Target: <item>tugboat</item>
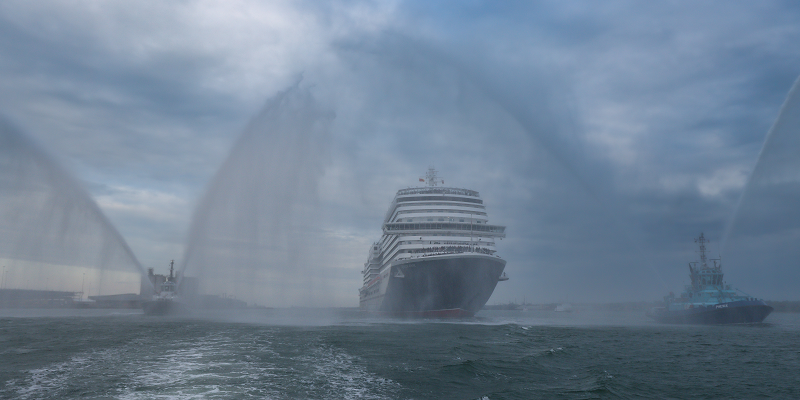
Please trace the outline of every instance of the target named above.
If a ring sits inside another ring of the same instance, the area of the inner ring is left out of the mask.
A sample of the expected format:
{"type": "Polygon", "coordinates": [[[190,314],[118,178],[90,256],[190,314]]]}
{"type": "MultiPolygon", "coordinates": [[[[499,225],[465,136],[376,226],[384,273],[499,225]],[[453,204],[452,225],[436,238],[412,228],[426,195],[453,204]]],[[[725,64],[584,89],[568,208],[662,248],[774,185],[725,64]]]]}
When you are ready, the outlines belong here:
{"type": "Polygon", "coordinates": [[[177,280],[174,271],[174,260],[171,260],[170,267],[170,275],[159,285],[158,289],[151,300],[142,303],[143,310],[146,315],[156,315],[160,316],[167,315],[177,315],[188,314],[188,309],[185,304],[181,302],[177,292],[177,280]]]}
{"type": "Polygon", "coordinates": [[[693,262],[689,263],[691,283],[677,299],[672,292],[664,298],[665,307],[652,308],[647,315],[661,323],[710,324],[761,323],[774,309],[763,300],[740,294],[723,281],[723,276],[720,259],[707,260],[705,253],[707,241],[701,232],[700,237],[694,240],[699,244],[700,256],[700,262],[693,262]],[[707,261],[712,261],[712,266],[707,265],[707,261]]]}

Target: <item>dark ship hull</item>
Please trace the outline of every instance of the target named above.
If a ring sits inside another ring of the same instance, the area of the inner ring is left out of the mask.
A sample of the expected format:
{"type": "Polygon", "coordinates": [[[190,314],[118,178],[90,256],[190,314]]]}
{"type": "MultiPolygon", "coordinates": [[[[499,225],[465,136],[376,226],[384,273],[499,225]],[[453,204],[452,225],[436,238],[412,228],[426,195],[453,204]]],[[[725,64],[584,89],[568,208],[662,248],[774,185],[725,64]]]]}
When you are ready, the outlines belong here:
{"type": "Polygon", "coordinates": [[[753,323],[760,323],[773,311],[772,307],[768,305],[763,301],[748,301],[744,300],[718,304],[714,305],[696,307],[680,310],[669,311],[663,308],[658,308],[651,310],[648,314],[650,317],[661,323],[683,324],[730,324],[753,323]]]}
{"type": "Polygon", "coordinates": [[[493,292],[507,262],[497,257],[488,255],[463,253],[397,261],[365,291],[369,293],[361,300],[362,306],[366,311],[395,316],[422,317],[471,317],[484,306],[493,292]]]}
{"type": "Polygon", "coordinates": [[[142,305],[145,315],[162,316],[169,315],[184,315],[189,314],[189,308],[183,303],[174,299],[158,299],[145,302],[142,305]]]}

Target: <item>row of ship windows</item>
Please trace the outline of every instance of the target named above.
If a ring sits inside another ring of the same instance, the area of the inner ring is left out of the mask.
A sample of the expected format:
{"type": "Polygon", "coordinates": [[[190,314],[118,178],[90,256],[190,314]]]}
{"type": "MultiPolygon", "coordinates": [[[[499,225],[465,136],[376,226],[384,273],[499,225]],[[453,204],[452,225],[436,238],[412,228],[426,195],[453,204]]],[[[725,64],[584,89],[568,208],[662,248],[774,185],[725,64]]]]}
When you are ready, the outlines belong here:
{"type": "Polygon", "coordinates": [[[706,285],[718,285],[722,284],[722,277],[720,276],[714,276],[716,277],[711,277],[707,278],[705,277],[701,278],[701,284],[706,285]]]}
{"type": "MultiPolygon", "coordinates": [[[[464,204],[460,204],[434,203],[421,203],[419,204],[414,204],[398,205],[398,209],[406,209],[419,210],[419,207],[427,207],[434,206],[447,207],[447,210],[453,212],[460,212],[469,213],[470,211],[459,210],[462,208],[473,208],[485,211],[486,207],[481,205],[464,204]],[[454,207],[460,207],[458,208],[452,208],[454,207]]],[[[478,212],[477,210],[472,212],[478,212]]]]}
{"type": "Polygon", "coordinates": [[[481,224],[474,226],[471,224],[449,223],[388,223],[384,225],[384,229],[389,231],[400,230],[421,230],[440,229],[455,230],[493,232],[504,233],[505,227],[501,226],[496,226],[481,224]]]}
{"type": "Polygon", "coordinates": [[[449,253],[458,253],[473,252],[487,254],[494,254],[496,251],[492,249],[473,246],[441,246],[437,247],[431,247],[419,249],[406,249],[398,251],[398,253],[409,254],[414,254],[449,253]]]}
{"type": "Polygon", "coordinates": [[[490,241],[483,242],[481,238],[479,238],[473,242],[463,241],[431,241],[423,240],[405,241],[401,241],[397,243],[400,245],[422,244],[451,245],[477,245],[494,246],[495,243],[490,241]]]}
{"type": "MultiPolygon", "coordinates": [[[[435,244],[439,245],[443,244],[448,245],[473,245],[495,246],[494,242],[487,238],[484,242],[482,238],[478,237],[473,241],[462,241],[440,240],[422,240],[421,235],[419,240],[413,240],[399,241],[395,242],[390,251],[388,252],[395,251],[399,245],[426,244],[435,244]]],[[[445,236],[450,237],[450,234],[427,233],[425,236],[432,237],[445,236]]],[[[374,244],[373,249],[377,251],[380,248],[374,244]]],[[[482,228],[492,228],[489,226],[483,225],[482,228]]],[[[480,235],[477,232],[475,234],[480,235]]]]}
{"type": "Polygon", "coordinates": [[[439,202],[431,201],[426,202],[402,203],[397,204],[397,207],[401,207],[406,208],[411,207],[434,206],[460,207],[469,208],[473,208],[484,209],[485,207],[483,204],[469,203],[439,202]]]}
{"type": "Polygon", "coordinates": [[[464,198],[445,196],[416,196],[418,197],[398,198],[397,203],[403,202],[420,201],[431,201],[429,200],[466,202],[470,203],[483,204],[483,201],[479,199],[464,198]]]}
{"type": "MultiPolygon", "coordinates": [[[[484,224],[477,226],[464,224],[454,229],[468,231],[466,230],[474,231],[472,234],[479,236],[482,231],[503,233],[506,227],[488,225],[484,224]]],[[[460,224],[457,223],[449,224],[434,223],[430,224],[426,223],[415,223],[413,224],[397,224],[409,227],[417,227],[413,229],[447,229],[460,224]]],[[[373,243],[373,250],[377,251],[382,248],[382,251],[392,251],[385,248],[383,246],[387,246],[387,241],[391,241],[396,240],[396,237],[387,236],[383,236],[379,242],[373,243]]],[[[430,237],[442,236],[449,237],[453,235],[449,233],[434,233],[426,232],[423,236],[430,237]]],[[[400,244],[395,242],[392,250],[396,248],[396,246],[400,244]]],[[[389,228],[389,230],[396,230],[399,228],[395,227],[393,228],[389,228]]],[[[447,243],[450,244],[458,244],[456,243],[447,243]]],[[[396,224],[394,222],[389,224],[396,224]]],[[[493,245],[495,243],[489,243],[493,245]]]]}
{"type": "MultiPolygon", "coordinates": [[[[474,240],[466,241],[438,240],[423,240],[421,236],[418,240],[413,240],[397,241],[392,245],[390,250],[386,250],[389,258],[394,257],[395,253],[399,251],[400,253],[409,252],[398,248],[397,246],[418,244],[439,245],[445,245],[468,246],[472,247],[477,246],[494,246],[495,244],[492,240],[487,238],[487,241],[482,241],[482,238],[478,237],[474,240]]],[[[484,229],[489,228],[497,228],[504,229],[504,227],[495,227],[484,225],[480,227],[484,229]]],[[[449,236],[451,235],[429,234],[425,236],[449,236]]]]}
{"type": "MultiPolygon", "coordinates": [[[[436,220],[439,222],[456,222],[454,218],[450,218],[448,219],[440,217],[436,220]]],[[[406,218],[405,220],[401,218],[394,222],[414,222],[414,218],[406,218]]],[[[428,218],[424,220],[425,221],[431,222],[435,222],[433,218],[428,218]]],[[[472,221],[476,224],[480,224],[482,222],[479,220],[472,221]]],[[[463,219],[463,218],[458,220],[458,222],[468,222],[463,219]]],[[[423,218],[417,218],[417,221],[422,221],[423,222],[423,218]]]]}
{"type": "Polygon", "coordinates": [[[435,188],[425,187],[421,187],[419,188],[414,188],[402,189],[398,191],[397,196],[400,196],[416,194],[451,194],[465,196],[479,197],[479,192],[467,189],[457,188],[449,188],[439,187],[435,188]]]}
{"type": "Polygon", "coordinates": [[[410,214],[433,213],[437,213],[460,214],[467,214],[472,215],[487,216],[486,212],[474,211],[453,210],[443,209],[421,209],[417,210],[399,211],[397,213],[398,215],[403,214],[410,214]]]}

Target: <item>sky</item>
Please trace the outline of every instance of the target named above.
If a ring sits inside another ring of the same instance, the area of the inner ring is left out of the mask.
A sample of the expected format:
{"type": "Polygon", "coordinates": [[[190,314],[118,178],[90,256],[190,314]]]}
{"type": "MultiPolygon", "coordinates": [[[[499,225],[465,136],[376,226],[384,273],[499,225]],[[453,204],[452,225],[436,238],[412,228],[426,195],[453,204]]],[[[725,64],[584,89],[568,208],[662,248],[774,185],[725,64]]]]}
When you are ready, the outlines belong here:
{"type": "MultiPolygon", "coordinates": [[[[355,307],[369,245],[379,239],[383,217],[397,189],[415,186],[432,165],[448,185],[480,191],[492,223],[506,226],[507,237],[497,244],[510,281],[500,282],[488,303],[656,301],[688,284],[687,264],[698,257],[693,240],[702,232],[709,241],[710,256],[721,257],[727,281],[753,297],[796,301],[800,282],[800,105],[790,102],[784,108],[784,123],[775,124],[800,70],[800,5],[790,2],[183,1],[159,2],[5,1],[0,3],[0,115],[95,202],[99,211],[88,212],[100,235],[116,242],[116,231],[143,267],[165,273],[170,259],[181,265],[214,191],[233,192],[261,189],[273,195],[292,192],[284,203],[269,203],[274,214],[291,213],[271,227],[293,233],[282,237],[294,273],[252,285],[238,297],[270,306],[333,305],[355,307]],[[252,168],[267,168],[266,174],[232,168],[250,128],[289,92],[324,111],[326,124],[319,134],[262,142],[248,154],[263,154],[265,161],[252,168]],[[244,185],[220,184],[221,180],[247,177],[244,185]],[[301,138],[290,151],[282,147],[291,138],[301,138]]],[[[32,282],[21,263],[3,270],[5,286],[40,288],[41,278],[32,282]]],[[[61,278],[63,290],[78,290],[80,270],[61,278]]],[[[237,276],[237,265],[220,266],[220,271],[237,276]]],[[[138,268],[127,269],[138,290],[138,268]]],[[[40,276],[55,260],[35,267],[40,276]]],[[[1,259],[13,265],[11,249],[1,259]]]]}

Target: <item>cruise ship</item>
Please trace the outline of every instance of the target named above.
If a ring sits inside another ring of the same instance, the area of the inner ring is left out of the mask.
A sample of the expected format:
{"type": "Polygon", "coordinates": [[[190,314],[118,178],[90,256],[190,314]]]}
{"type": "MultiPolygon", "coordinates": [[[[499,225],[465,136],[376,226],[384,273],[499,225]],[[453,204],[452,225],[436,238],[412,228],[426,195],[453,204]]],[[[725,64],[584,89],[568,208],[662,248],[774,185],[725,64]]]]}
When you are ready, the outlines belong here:
{"type": "Polygon", "coordinates": [[[496,240],[505,237],[505,227],[489,224],[486,208],[477,191],[459,188],[445,187],[436,170],[430,167],[425,178],[419,178],[426,186],[403,189],[398,191],[385,216],[380,240],[372,244],[363,271],[363,285],[359,292],[361,309],[365,311],[398,316],[445,317],[471,317],[486,304],[499,281],[507,280],[504,270],[506,262],[496,254],[496,240]]]}

